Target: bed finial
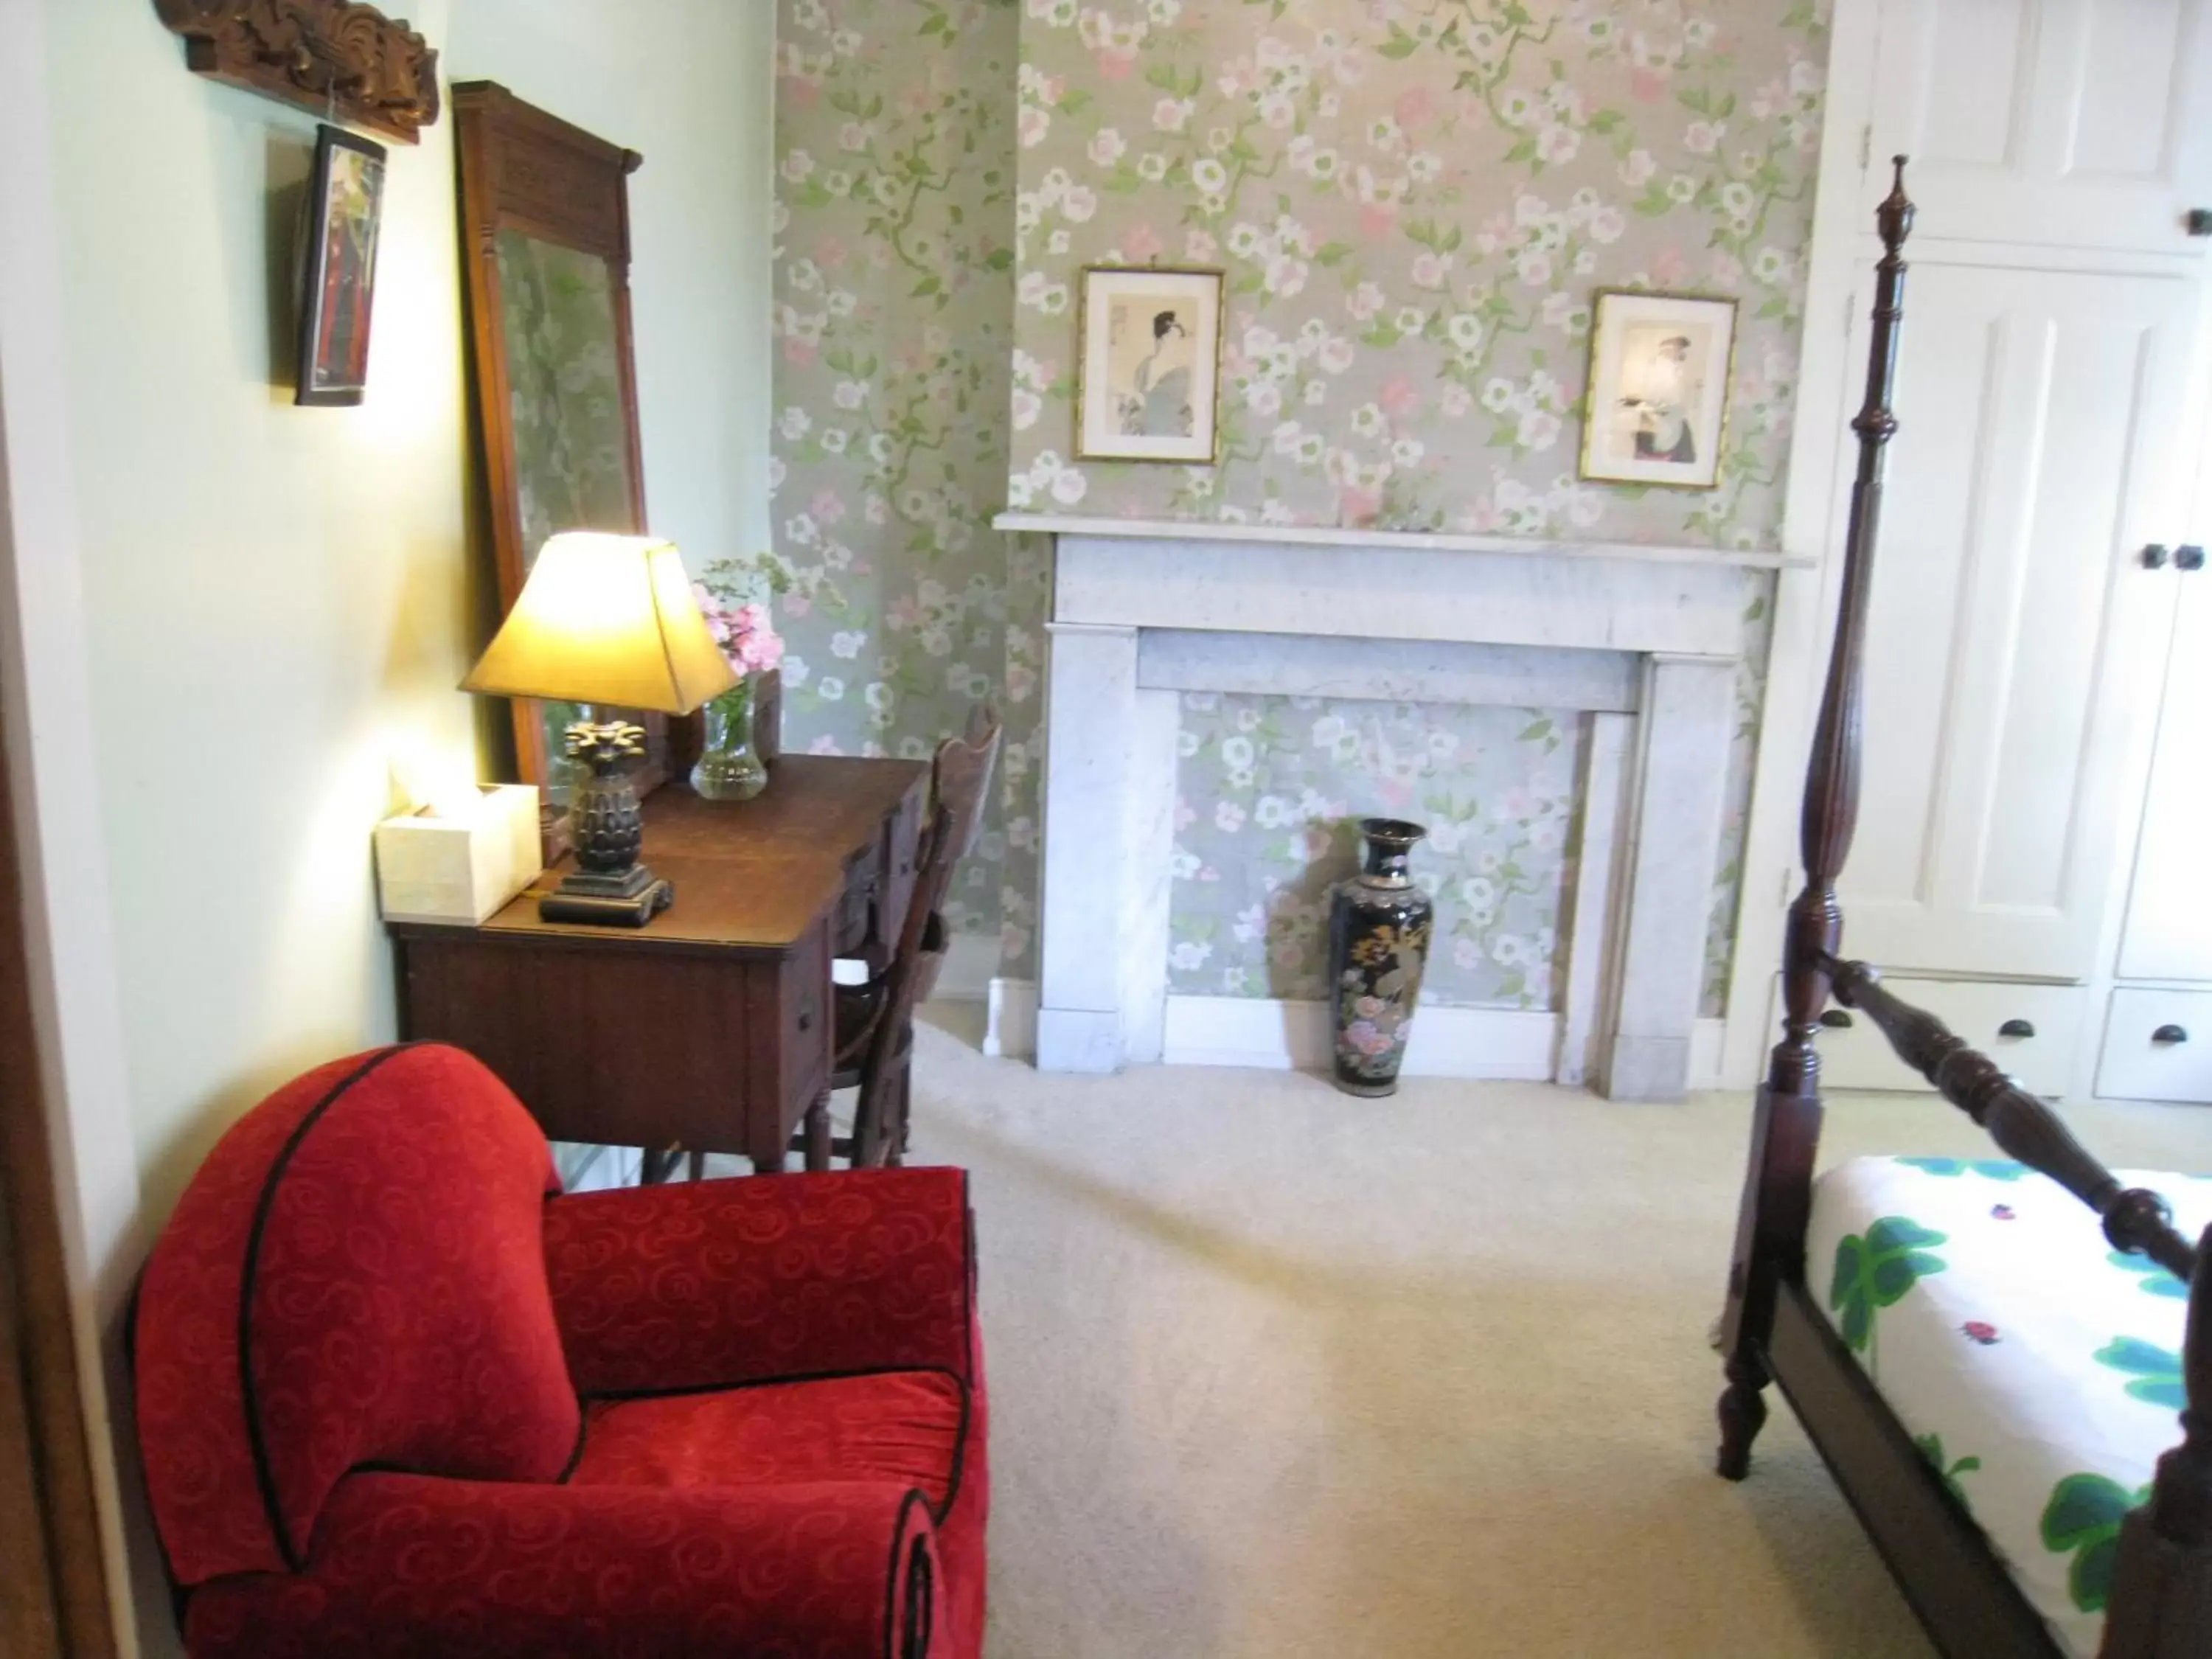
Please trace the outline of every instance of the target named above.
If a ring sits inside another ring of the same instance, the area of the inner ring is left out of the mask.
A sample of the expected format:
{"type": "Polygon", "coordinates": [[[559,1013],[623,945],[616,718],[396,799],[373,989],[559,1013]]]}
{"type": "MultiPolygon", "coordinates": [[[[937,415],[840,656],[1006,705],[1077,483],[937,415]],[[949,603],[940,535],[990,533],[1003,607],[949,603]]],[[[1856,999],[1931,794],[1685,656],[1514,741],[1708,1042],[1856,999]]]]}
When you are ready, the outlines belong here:
{"type": "Polygon", "coordinates": [[[1911,230],[1917,211],[1905,190],[1904,175],[1909,157],[1900,154],[1893,157],[1893,176],[1892,190],[1877,209],[1877,228],[1889,256],[1897,257],[1911,230]]]}
{"type": "Polygon", "coordinates": [[[1800,854],[1807,880],[1789,911],[1783,965],[1784,1035],[1773,1051],[1754,1118],[1749,1178],[1741,1216],[1723,1336],[1728,1384],[1718,1409],[1723,1434],[1718,1468],[1730,1479],[1742,1479],[1751,1446],[1767,1413],[1761,1393],[1769,1378],[1759,1351],[1771,1329],[1781,1273],[1801,1261],[1821,1115],[1816,1036],[1831,996],[1830,965],[1839,954],[1843,925],[1836,884],[1850,852],[1858,811],[1864,643],[1887,446],[1899,425],[1891,407],[1906,265],[1900,253],[1915,214],[1905,188],[1900,155],[1893,189],[1875,216],[1886,252],[1878,264],[1864,404],[1852,422],[1859,452],[1844,555],[1843,592],[1801,810],[1800,854]]]}

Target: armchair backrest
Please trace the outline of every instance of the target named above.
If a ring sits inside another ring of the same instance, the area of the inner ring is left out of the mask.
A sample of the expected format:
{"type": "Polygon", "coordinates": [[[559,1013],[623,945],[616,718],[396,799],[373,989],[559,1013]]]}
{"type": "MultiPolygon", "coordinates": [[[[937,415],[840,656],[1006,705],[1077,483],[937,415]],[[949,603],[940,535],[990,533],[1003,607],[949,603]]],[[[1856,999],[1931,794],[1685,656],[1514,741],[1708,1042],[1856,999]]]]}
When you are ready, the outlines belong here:
{"type": "Polygon", "coordinates": [[[554,1320],[541,1243],[543,1203],[559,1186],[545,1138],[512,1093],[480,1062],[456,1048],[426,1043],[382,1049],[325,1065],[282,1088],[232,1126],[201,1168],[163,1231],[144,1273],[133,1322],[137,1425],[154,1513],[175,1580],[187,1587],[227,1573],[299,1568],[325,1498],[349,1470],[365,1465],[474,1480],[552,1480],[577,1445],[581,1419],[554,1320]]]}

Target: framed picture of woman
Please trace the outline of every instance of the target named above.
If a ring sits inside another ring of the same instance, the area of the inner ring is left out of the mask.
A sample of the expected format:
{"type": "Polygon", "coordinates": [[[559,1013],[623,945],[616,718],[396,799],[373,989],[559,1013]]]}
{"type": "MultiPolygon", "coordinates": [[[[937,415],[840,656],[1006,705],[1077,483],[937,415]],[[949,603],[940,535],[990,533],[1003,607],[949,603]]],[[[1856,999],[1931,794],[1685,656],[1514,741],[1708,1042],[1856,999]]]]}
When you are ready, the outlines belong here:
{"type": "Polygon", "coordinates": [[[1583,479],[1711,490],[1718,485],[1731,373],[1736,301],[1726,298],[1613,289],[1597,293],[1593,321],[1591,363],[1580,470],[1583,479]]]}
{"type": "Polygon", "coordinates": [[[1092,266],[1081,272],[1076,458],[1212,465],[1216,458],[1224,275],[1216,269],[1092,266]]]}
{"type": "Polygon", "coordinates": [[[384,147],[328,125],[320,126],[308,200],[295,404],[306,405],[357,405],[364,394],[386,157],[384,147]]]}

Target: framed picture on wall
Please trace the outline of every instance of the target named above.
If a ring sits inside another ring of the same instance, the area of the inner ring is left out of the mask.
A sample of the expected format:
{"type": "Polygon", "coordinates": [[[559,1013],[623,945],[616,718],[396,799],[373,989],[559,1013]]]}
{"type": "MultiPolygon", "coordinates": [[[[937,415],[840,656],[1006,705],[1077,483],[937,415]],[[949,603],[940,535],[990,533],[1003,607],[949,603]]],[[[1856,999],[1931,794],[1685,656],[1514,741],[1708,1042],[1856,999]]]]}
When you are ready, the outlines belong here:
{"type": "Polygon", "coordinates": [[[1092,266],[1081,272],[1076,453],[1078,459],[1212,465],[1216,458],[1222,326],[1223,273],[1217,269],[1092,266]]]}
{"type": "Polygon", "coordinates": [[[384,147],[326,125],[320,127],[307,201],[295,404],[306,405],[357,405],[364,394],[386,157],[384,147]]]}
{"type": "Polygon", "coordinates": [[[1590,369],[1579,475],[1586,480],[1711,490],[1718,483],[1731,373],[1736,302],[1729,298],[1608,289],[1595,295],[1590,369]]]}

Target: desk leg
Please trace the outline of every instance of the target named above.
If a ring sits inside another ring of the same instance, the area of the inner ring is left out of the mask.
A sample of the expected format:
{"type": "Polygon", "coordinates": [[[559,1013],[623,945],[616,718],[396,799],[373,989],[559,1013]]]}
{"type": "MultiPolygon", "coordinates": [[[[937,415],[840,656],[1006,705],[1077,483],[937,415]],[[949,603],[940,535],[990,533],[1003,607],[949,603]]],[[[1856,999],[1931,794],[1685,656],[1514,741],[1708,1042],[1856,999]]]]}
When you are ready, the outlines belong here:
{"type": "Polygon", "coordinates": [[[805,1167],[810,1172],[823,1172],[830,1170],[832,1156],[832,1128],[830,1114],[830,1091],[825,1089],[809,1109],[805,1118],[805,1167]]]}

